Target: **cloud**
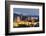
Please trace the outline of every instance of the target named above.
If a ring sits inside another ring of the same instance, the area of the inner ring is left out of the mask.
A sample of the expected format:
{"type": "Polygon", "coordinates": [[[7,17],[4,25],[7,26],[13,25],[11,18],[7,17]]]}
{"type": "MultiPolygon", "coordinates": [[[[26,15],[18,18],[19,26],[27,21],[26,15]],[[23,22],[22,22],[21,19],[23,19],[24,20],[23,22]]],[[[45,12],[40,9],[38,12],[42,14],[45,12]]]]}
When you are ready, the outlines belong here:
{"type": "Polygon", "coordinates": [[[22,8],[14,8],[13,11],[14,13],[21,14],[25,16],[32,16],[30,15],[35,16],[39,16],[39,9],[34,9],[22,8]]]}

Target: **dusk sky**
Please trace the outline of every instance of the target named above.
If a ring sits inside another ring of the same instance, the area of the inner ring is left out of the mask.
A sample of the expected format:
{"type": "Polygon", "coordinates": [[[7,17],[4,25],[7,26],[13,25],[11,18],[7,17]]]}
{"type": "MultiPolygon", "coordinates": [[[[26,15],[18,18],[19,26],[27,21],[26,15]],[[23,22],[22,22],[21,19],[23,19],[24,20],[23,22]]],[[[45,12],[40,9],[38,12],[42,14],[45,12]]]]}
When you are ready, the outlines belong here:
{"type": "Polygon", "coordinates": [[[21,14],[25,16],[39,16],[39,9],[34,9],[22,8],[15,8],[14,7],[13,12],[20,15],[21,14]]]}

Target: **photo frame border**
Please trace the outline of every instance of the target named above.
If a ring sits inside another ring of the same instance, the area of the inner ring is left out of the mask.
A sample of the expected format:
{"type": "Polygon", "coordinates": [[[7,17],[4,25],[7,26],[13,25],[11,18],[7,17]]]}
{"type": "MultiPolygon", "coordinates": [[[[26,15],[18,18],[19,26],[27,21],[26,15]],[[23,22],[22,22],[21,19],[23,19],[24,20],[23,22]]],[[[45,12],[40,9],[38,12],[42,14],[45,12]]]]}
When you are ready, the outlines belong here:
{"type": "Polygon", "coordinates": [[[39,2],[28,2],[16,1],[5,1],[5,35],[18,35],[22,34],[20,35],[25,34],[34,34],[45,33],[45,3],[39,2]],[[43,21],[43,31],[38,31],[26,32],[22,32],[14,33],[16,32],[12,33],[9,33],[9,22],[10,24],[9,20],[9,16],[10,18],[9,13],[9,5],[15,2],[26,3],[31,4],[42,5],[43,5],[42,8],[43,13],[42,11],[43,15],[43,19],[42,17],[43,21]],[[8,3],[11,2],[10,4],[8,3]]]}

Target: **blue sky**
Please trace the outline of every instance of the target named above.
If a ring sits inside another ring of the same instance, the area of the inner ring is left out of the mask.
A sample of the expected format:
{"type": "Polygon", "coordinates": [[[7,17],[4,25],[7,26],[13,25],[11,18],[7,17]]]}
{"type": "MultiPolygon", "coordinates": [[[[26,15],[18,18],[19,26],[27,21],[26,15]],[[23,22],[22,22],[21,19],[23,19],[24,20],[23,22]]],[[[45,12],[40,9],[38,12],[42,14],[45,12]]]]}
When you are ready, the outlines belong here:
{"type": "Polygon", "coordinates": [[[14,7],[13,12],[20,15],[21,14],[25,16],[39,16],[39,9],[34,9],[22,8],[15,8],[14,7]]]}

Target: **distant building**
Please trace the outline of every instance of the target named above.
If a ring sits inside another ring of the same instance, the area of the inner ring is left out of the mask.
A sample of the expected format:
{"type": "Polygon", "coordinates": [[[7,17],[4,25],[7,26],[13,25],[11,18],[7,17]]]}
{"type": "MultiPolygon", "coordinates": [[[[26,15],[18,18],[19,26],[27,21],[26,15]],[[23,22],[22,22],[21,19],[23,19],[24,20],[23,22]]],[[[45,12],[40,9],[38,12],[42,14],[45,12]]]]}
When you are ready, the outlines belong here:
{"type": "Polygon", "coordinates": [[[16,19],[17,22],[20,22],[21,20],[20,16],[17,16],[16,19]]]}

